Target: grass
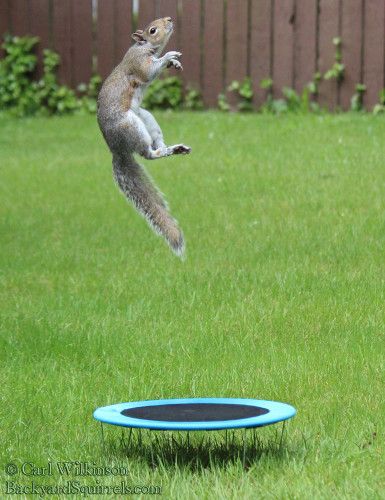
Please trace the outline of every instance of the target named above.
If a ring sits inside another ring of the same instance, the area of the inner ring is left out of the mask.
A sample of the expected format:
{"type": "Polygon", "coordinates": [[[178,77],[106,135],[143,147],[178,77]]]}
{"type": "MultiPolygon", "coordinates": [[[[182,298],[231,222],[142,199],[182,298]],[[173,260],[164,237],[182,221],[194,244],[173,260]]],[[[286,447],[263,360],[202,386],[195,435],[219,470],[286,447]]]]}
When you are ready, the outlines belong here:
{"type": "MultiPolygon", "coordinates": [[[[69,477],[84,484],[119,485],[122,479],[130,485],[160,485],[165,498],[385,498],[384,465],[385,271],[385,122],[382,117],[356,115],[275,117],[255,115],[165,113],[158,115],[168,143],[185,142],[194,148],[190,156],[164,159],[146,164],[168,200],[185,233],[188,253],[186,262],[180,262],[120,195],[111,178],[111,159],[93,117],[17,120],[2,118],[0,126],[1,311],[1,463],[31,462],[40,467],[48,462],[77,461],[127,468],[125,476],[69,477]],[[288,426],[283,446],[279,446],[280,426],[265,427],[247,439],[246,468],[241,467],[242,432],[233,435],[228,454],[222,433],[194,434],[188,447],[182,435],[143,433],[128,446],[128,433],[105,425],[105,449],[101,445],[99,425],[91,418],[94,408],[127,400],[196,396],[250,397],[281,400],[293,404],[299,412],[288,426]]],[[[68,478],[55,470],[52,476],[7,476],[1,467],[1,483],[65,484],[68,478]]]]}

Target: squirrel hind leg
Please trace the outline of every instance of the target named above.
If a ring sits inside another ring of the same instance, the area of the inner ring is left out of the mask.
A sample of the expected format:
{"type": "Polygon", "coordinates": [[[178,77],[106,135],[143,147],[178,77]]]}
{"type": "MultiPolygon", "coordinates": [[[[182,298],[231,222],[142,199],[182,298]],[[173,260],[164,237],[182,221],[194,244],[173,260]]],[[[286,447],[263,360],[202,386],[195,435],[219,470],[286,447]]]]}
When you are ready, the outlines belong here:
{"type": "Polygon", "coordinates": [[[142,155],[147,159],[153,160],[173,155],[178,155],[182,154],[183,155],[188,154],[192,151],[190,147],[183,144],[177,144],[179,145],[167,146],[162,146],[155,150],[150,146],[144,151],[142,155]]]}
{"type": "MultiPolygon", "coordinates": [[[[155,134],[153,130],[148,131],[146,124],[142,121],[141,117],[137,116],[134,112],[129,111],[126,118],[121,127],[122,130],[125,134],[125,140],[127,143],[127,150],[132,151],[149,160],[153,160],[177,154],[190,154],[191,148],[182,144],[179,144],[171,146],[165,146],[163,143],[163,138],[160,130],[155,134]],[[156,150],[153,146],[154,140],[150,132],[157,135],[160,143],[156,150]]],[[[149,115],[142,114],[149,123],[149,115]]],[[[151,122],[154,127],[155,120],[151,122]]]]}
{"type": "Polygon", "coordinates": [[[128,149],[135,152],[141,156],[149,160],[153,160],[174,154],[173,148],[162,145],[156,149],[153,148],[153,140],[143,121],[134,113],[130,111],[127,116],[127,120],[123,126],[127,128],[127,133],[128,149]]]}

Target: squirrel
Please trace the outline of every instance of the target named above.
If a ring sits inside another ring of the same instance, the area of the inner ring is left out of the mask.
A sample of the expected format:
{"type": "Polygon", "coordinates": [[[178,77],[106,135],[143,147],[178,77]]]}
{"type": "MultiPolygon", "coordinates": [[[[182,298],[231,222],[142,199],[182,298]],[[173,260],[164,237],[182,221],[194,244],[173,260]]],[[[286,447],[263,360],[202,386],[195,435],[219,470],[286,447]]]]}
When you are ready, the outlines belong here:
{"type": "Polygon", "coordinates": [[[184,241],[183,234],[176,221],[169,213],[167,203],[142,166],[135,161],[134,152],[147,159],[152,160],[176,154],[189,154],[192,148],[182,144],[168,146],[164,143],[162,131],[152,114],[140,106],[147,86],[167,67],[173,67],[179,70],[183,69],[179,59],[181,52],[171,51],[160,57],[173,32],[173,23],[170,17],[154,20],[143,30],[137,30],[132,34],[135,44],[130,47],[120,63],[105,80],[99,92],[97,110],[98,123],[104,138],[112,154],[113,174],[118,185],[124,194],[147,220],[149,224],[156,232],[164,237],[175,254],[182,257],[184,252],[184,241]]]}

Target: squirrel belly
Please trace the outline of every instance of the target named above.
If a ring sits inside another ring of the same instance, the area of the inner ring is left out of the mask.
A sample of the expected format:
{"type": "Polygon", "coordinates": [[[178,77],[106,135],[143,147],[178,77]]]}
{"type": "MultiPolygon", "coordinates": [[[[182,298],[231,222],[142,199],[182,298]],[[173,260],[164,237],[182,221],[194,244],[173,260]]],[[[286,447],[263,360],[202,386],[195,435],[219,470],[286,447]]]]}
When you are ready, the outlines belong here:
{"type": "Polygon", "coordinates": [[[178,69],[182,68],[178,59],[181,54],[175,51],[167,52],[164,56],[159,57],[172,32],[173,26],[170,18],[164,18],[151,22],[144,31],[138,30],[132,35],[136,43],[128,51],[120,64],[116,67],[105,81],[98,96],[98,122],[104,138],[113,156],[113,171],[115,180],[125,196],[146,219],[151,227],[166,240],[176,255],[182,256],[184,251],[184,239],[176,221],[170,214],[164,198],[142,166],[135,161],[134,154],[138,154],[143,157],[151,160],[176,154],[188,154],[192,149],[182,144],[171,146],[165,146],[161,129],[152,114],[140,107],[144,92],[149,83],[157,77],[163,69],[171,65],[178,69]]]}

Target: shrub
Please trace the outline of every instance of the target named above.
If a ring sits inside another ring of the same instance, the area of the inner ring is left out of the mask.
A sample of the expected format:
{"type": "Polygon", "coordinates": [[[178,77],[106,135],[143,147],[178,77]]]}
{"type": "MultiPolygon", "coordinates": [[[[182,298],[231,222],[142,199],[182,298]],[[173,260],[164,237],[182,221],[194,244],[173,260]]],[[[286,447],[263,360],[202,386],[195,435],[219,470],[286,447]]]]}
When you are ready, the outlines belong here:
{"type": "Polygon", "coordinates": [[[355,87],[356,93],[352,96],[351,101],[351,110],[354,111],[362,111],[363,109],[363,96],[366,90],[366,86],[363,84],[357,84],[355,87]]]}
{"type": "Polygon", "coordinates": [[[184,98],[184,108],[190,110],[202,110],[204,106],[203,105],[202,97],[200,92],[197,90],[191,87],[187,87],[187,89],[184,98]]]}
{"type": "Polygon", "coordinates": [[[166,78],[155,80],[148,88],[143,100],[143,106],[148,109],[177,109],[181,107],[183,101],[182,84],[179,78],[175,77],[166,77],[166,78]]]}
{"type": "Polygon", "coordinates": [[[32,84],[32,75],[36,67],[37,57],[32,53],[33,49],[38,42],[37,37],[26,37],[22,38],[6,35],[2,47],[5,52],[5,57],[0,62],[0,106],[4,109],[14,109],[19,114],[33,114],[39,107],[39,103],[36,88],[36,84],[32,84]]]}
{"type": "Polygon", "coordinates": [[[239,111],[253,111],[253,98],[254,94],[252,86],[252,82],[250,78],[246,77],[242,82],[234,81],[229,85],[227,90],[230,92],[235,92],[239,99],[237,106],[239,111]]]}
{"type": "Polygon", "coordinates": [[[58,54],[46,48],[43,52],[43,76],[38,80],[33,79],[37,63],[37,57],[33,52],[38,42],[38,37],[21,37],[6,35],[2,46],[5,52],[5,56],[0,62],[0,108],[8,110],[18,116],[41,114],[45,115],[58,114],[67,114],[82,109],[92,112],[96,111],[96,102],[97,90],[100,83],[100,78],[95,76],[91,80],[88,85],[84,85],[83,96],[78,97],[73,90],[64,85],[59,84],[57,80],[57,69],[60,63],[60,58],[58,54]]]}
{"type": "Polygon", "coordinates": [[[381,90],[379,94],[379,103],[374,106],[373,111],[373,112],[375,115],[380,114],[385,112],[385,88],[381,90]]]}

